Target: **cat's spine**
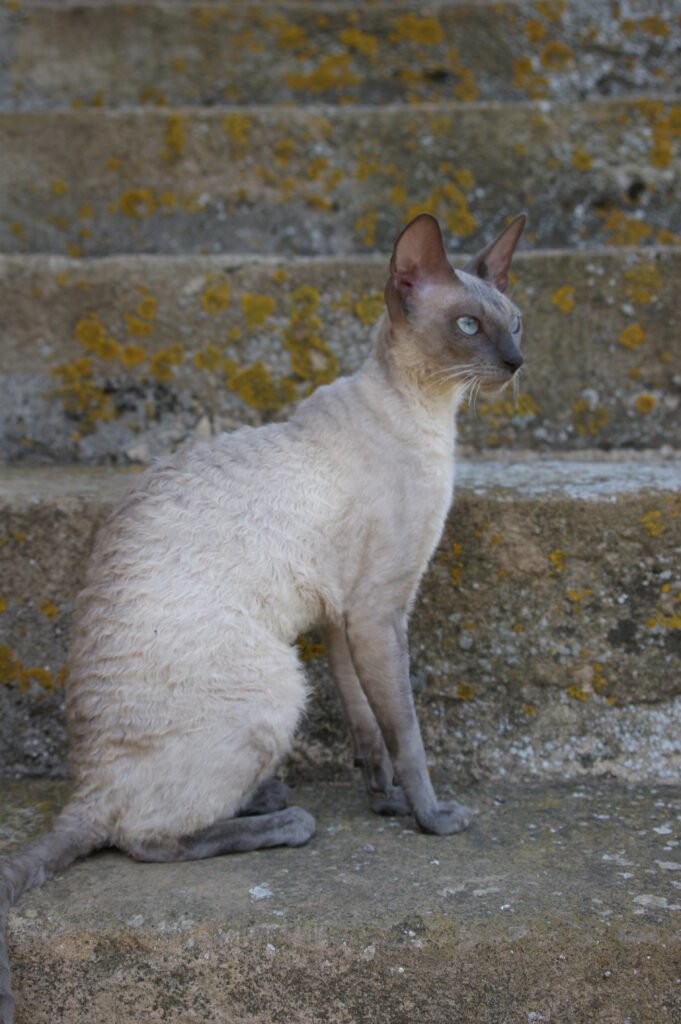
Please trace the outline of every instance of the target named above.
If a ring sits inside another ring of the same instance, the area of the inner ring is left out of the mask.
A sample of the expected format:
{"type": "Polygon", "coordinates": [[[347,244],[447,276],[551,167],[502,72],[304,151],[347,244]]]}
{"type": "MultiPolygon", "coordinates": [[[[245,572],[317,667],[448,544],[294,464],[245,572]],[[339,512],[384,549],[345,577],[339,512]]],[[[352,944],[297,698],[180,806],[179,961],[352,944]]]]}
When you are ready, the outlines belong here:
{"type": "Polygon", "coordinates": [[[86,807],[77,803],[70,803],[59,815],[50,831],[0,863],[0,1024],[12,1024],[15,1002],[11,989],[10,967],[7,949],[6,933],[9,911],[22,895],[30,889],[41,885],[54,874],[67,867],[75,860],[106,844],[106,838],[102,831],[93,825],[86,807]]]}

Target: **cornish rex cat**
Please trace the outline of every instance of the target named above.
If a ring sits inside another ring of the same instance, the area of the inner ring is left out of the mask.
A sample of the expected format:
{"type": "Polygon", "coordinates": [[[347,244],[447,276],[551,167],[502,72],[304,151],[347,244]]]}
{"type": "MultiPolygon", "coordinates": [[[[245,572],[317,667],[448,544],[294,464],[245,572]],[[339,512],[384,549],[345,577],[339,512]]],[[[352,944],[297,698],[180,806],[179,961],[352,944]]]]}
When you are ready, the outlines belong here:
{"type": "Polygon", "coordinates": [[[100,846],[115,846],[141,861],[176,861],[308,841],[315,821],[304,809],[287,805],[287,789],[271,777],[290,745],[306,702],[306,682],[293,645],[298,634],[314,625],[325,627],[330,658],[374,811],[413,814],[422,831],[446,835],[467,828],[471,813],[458,802],[438,803],[430,781],[410,687],[407,620],[421,578],[441,534],[454,489],[455,413],[468,392],[505,386],[522,364],[520,312],[505,295],[509,264],[526,219],[520,215],[460,272],[449,267],[437,221],[423,213],[407,226],[395,242],[385,294],[387,310],[376,328],[372,353],[359,372],[315,391],[286,423],[242,429],[162,460],[140,478],[100,531],[74,618],[67,699],[75,792],[50,832],[4,863],[0,873],[0,1023],[10,1024],[14,1013],[4,932],[9,908],[23,892],[100,846]]]}

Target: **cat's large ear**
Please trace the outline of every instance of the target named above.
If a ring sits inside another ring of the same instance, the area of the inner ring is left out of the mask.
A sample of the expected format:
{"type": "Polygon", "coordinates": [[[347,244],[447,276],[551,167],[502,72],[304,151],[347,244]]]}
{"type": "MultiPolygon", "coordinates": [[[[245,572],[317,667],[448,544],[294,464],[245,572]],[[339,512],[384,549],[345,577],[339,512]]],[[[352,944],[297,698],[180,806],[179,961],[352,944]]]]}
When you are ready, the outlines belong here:
{"type": "Polygon", "coordinates": [[[497,238],[473,257],[463,269],[468,273],[475,275],[487,281],[500,291],[504,293],[508,284],[508,272],[515,249],[526,223],[527,217],[524,213],[514,218],[511,222],[497,238]]]}
{"type": "Polygon", "coordinates": [[[390,318],[394,322],[404,321],[416,292],[428,284],[451,282],[455,273],[448,262],[438,222],[433,216],[424,212],[410,222],[399,235],[395,243],[390,263],[390,276],[386,285],[385,298],[390,318]]]}

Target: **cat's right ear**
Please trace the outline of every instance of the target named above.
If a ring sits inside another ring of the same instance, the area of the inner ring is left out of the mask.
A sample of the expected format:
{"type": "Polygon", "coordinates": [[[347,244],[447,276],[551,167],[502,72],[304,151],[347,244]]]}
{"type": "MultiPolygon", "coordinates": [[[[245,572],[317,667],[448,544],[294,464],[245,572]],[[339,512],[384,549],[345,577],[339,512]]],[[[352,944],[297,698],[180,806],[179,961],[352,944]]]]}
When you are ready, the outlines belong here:
{"type": "Polygon", "coordinates": [[[416,293],[430,284],[451,282],[455,275],[447,259],[439,224],[433,216],[423,212],[410,222],[399,235],[395,243],[390,263],[390,275],[385,290],[385,299],[390,319],[394,323],[402,323],[406,321],[416,293]]]}

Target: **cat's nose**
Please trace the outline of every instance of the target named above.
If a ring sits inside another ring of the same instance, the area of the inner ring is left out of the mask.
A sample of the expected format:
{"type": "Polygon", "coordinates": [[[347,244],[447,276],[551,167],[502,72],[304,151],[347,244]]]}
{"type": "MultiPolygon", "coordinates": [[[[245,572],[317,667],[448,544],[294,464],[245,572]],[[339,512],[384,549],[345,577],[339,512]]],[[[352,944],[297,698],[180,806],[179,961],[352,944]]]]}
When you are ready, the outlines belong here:
{"type": "Polygon", "coordinates": [[[508,369],[511,374],[514,374],[522,365],[524,361],[522,356],[518,353],[504,358],[503,363],[504,367],[508,369]]]}

